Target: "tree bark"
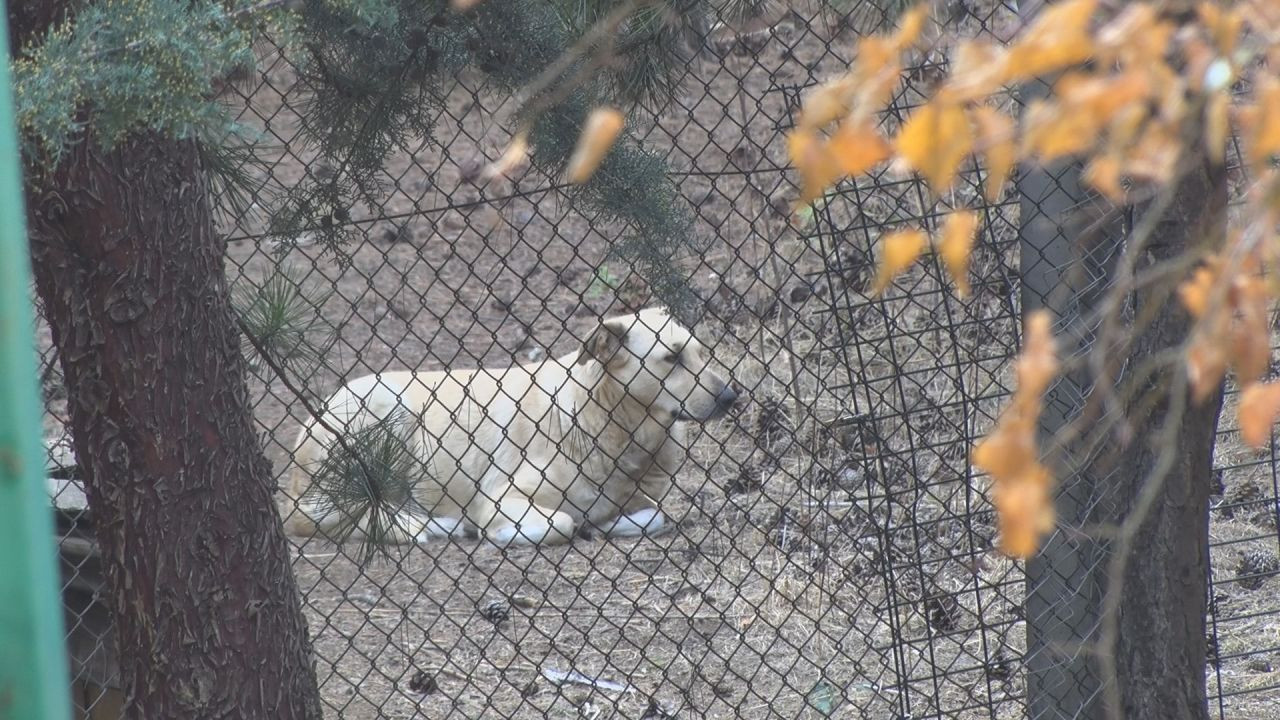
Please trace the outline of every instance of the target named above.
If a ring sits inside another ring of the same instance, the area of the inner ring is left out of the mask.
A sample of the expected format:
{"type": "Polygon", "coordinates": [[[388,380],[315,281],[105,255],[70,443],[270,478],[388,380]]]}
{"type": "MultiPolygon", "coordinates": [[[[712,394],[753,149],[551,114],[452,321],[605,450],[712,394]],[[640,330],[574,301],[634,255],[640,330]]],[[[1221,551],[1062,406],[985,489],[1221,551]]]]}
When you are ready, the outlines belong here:
{"type": "MultiPolygon", "coordinates": [[[[1185,371],[1175,364],[1142,379],[1128,410],[1134,441],[1116,450],[1108,464],[1115,490],[1117,522],[1140,510],[1145,513],[1131,542],[1120,594],[1117,640],[1114,655],[1123,718],[1208,718],[1205,675],[1207,645],[1205,619],[1209,570],[1208,527],[1214,440],[1222,399],[1221,388],[1202,404],[1192,405],[1188,394],[1181,420],[1173,416],[1181,401],[1172,397],[1176,375],[1185,371]],[[1141,509],[1138,502],[1152,469],[1170,452],[1173,458],[1150,507],[1141,509]],[[1169,422],[1178,423],[1172,442],[1164,442],[1161,430],[1169,422]],[[1160,398],[1153,406],[1141,411],[1138,404],[1160,398]]],[[[1226,231],[1227,181],[1224,168],[1202,164],[1181,180],[1170,207],[1160,219],[1137,273],[1183,256],[1199,247],[1219,247],[1226,231]]],[[[1136,292],[1132,314],[1136,318],[1152,317],[1150,323],[1138,330],[1128,353],[1134,365],[1181,345],[1188,336],[1192,320],[1172,293],[1177,280],[1136,292]]]]}
{"type": "Polygon", "coordinates": [[[321,714],[307,629],[290,564],[290,552],[273,500],[274,482],[253,425],[242,357],[224,273],[225,243],[214,233],[208,191],[195,144],[139,135],[111,152],[101,153],[92,138],[76,147],[50,178],[28,180],[28,199],[35,277],[68,387],[71,430],[107,572],[129,715],[140,718],[320,718],[321,714]]]}

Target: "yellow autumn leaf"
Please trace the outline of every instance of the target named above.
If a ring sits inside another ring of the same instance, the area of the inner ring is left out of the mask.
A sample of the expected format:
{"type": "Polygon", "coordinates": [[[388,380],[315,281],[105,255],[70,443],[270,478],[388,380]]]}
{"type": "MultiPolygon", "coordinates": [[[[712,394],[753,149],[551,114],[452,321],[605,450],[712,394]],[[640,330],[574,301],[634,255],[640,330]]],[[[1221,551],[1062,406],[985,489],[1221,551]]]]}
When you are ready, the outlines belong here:
{"type": "Polygon", "coordinates": [[[1101,129],[1098,119],[1087,113],[1068,112],[1056,103],[1040,100],[1032,102],[1024,114],[1023,146],[1022,150],[1023,156],[1035,156],[1042,163],[1048,164],[1060,158],[1083,152],[1093,145],[1101,129]]]}
{"type": "Polygon", "coordinates": [[[1193,401],[1198,404],[1206,400],[1222,381],[1226,373],[1228,365],[1228,357],[1217,332],[1199,332],[1187,351],[1186,364],[1187,374],[1193,401]]]}
{"type": "Polygon", "coordinates": [[[993,44],[969,40],[961,42],[956,50],[951,75],[938,95],[941,99],[951,102],[969,102],[982,99],[997,91],[1008,80],[1008,51],[1004,48],[993,44]]]}
{"type": "Polygon", "coordinates": [[[970,123],[962,107],[957,104],[940,104],[936,99],[918,109],[903,125],[896,139],[895,145],[898,153],[903,160],[925,178],[934,194],[939,195],[951,184],[964,158],[973,148],[974,138],[970,123]]]}
{"type": "Polygon", "coordinates": [[[1184,146],[1179,137],[1180,126],[1153,122],[1138,136],[1137,141],[1129,155],[1126,173],[1133,177],[1145,179],[1162,184],[1170,182],[1174,178],[1184,146]]]}
{"type": "Polygon", "coordinates": [[[1179,298],[1183,305],[1193,317],[1198,318],[1203,317],[1209,306],[1210,295],[1217,280],[1217,270],[1218,262],[1216,258],[1210,257],[1203,266],[1198,268],[1193,272],[1191,277],[1179,286],[1177,291],[1179,298]]]}
{"type": "Polygon", "coordinates": [[[1265,446],[1271,437],[1272,428],[1280,411],[1280,383],[1251,383],[1241,393],[1237,414],[1242,440],[1253,449],[1259,449],[1265,446]]]}
{"type": "Polygon", "coordinates": [[[894,90],[900,82],[901,70],[900,51],[890,39],[875,35],[863,37],[858,44],[858,51],[850,75],[851,81],[856,87],[853,104],[854,120],[859,122],[870,121],[873,115],[884,108],[890,102],[894,90]]]}
{"type": "Polygon", "coordinates": [[[838,181],[841,175],[840,168],[835,159],[826,149],[824,140],[814,132],[798,128],[791,131],[787,136],[788,151],[792,164],[800,172],[800,194],[796,201],[797,207],[803,207],[822,195],[829,187],[838,181]]]}
{"type": "Polygon", "coordinates": [[[1242,271],[1234,280],[1229,297],[1229,302],[1233,310],[1234,321],[1231,341],[1232,365],[1240,382],[1246,384],[1256,381],[1264,375],[1270,365],[1271,353],[1266,287],[1260,277],[1242,271]]]}
{"type": "Polygon", "coordinates": [[[796,126],[800,129],[810,131],[821,129],[848,113],[853,96],[856,89],[856,84],[851,75],[843,75],[820,85],[808,94],[803,100],[796,126]]]}
{"type": "Polygon", "coordinates": [[[873,295],[879,295],[891,284],[893,280],[919,258],[927,246],[927,238],[925,233],[918,229],[895,231],[881,239],[880,260],[876,279],[872,291],[873,295]]]}
{"type": "Polygon", "coordinates": [[[1048,469],[1037,461],[1037,420],[1043,406],[1042,395],[1059,371],[1050,315],[1042,309],[1029,315],[1025,326],[1023,349],[1016,362],[1017,384],[1012,402],[1002,412],[993,431],[977,444],[971,456],[974,466],[990,475],[993,481],[992,502],[997,510],[1001,550],[1012,557],[1026,558],[1035,553],[1042,537],[1053,529],[1054,515],[1052,496],[1053,478],[1048,469]]]}
{"type": "Polygon", "coordinates": [[[1157,113],[1166,114],[1171,104],[1171,95],[1181,90],[1185,93],[1185,83],[1180,75],[1164,63],[1152,63],[1140,68],[1147,76],[1150,89],[1150,96],[1161,101],[1157,113]]]}
{"type": "Polygon", "coordinates": [[[1149,110],[1146,104],[1134,104],[1121,109],[1111,120],[1107,127],[1108,145],[1112,153],[1120,154],[1126,150],[1138,136],[1139,132],[1149,117],[1149,110]]]}
{"type": "Polygon", "coordinates": [[[1118,204],[1123,204],[1125,197],[1125,189],[1122,184],[1122,176],[1123,160],[1115,154],[1109,152],[1094,157],[1089,161],[1082,175],[1082,180],[1112,202],[1118,204]]]}
{"type": "Polygon", "coordinates": [[[898,30],[894,38],[894,45],[900,50],[906,49],[916,44],[919,39],[929,15],[929,3],[921,2],[901,16],[898,30]]]}
{"type": "Polygon", "coordinates": [[[1224,92],[1214,92],[1205,109],[1205,143],[1210,160],[1220,166],[1225,160],[1225,155],[1230,138],[1230,97],[1224,92]]]}
{"type": "Polygon", "coordinates": [[[1133,16],[1127,17],[1128,9],[1097,32],[1098,43],[1096,47],[1098,58],[1105,66],[1118,64],[1131,67],[1140,67],[1153,64],[1162,64],[1177,27],[1167,20],[1159,19],[1156,13],[1145,11],[1149,6],[1141,3],[1129,4],[1129,9],[1140,9],[1133,16]]]}
{"type": "Polygon", "coordinates": [[[992,502],[997,512],[1001,551],[1011,557],[1028,560],[1038,550],[1041,538],[1053,530],[1055,518],[1052,493],[1052,478],[1047,468],[1036,462],[1015,478],[998,482],[992,491],[992,502]]]}
{"type": "Polygon", "coordinates": [[[1108,76],[1100,76],[1084,73],[1067,73],[1055,84],[1054,91],[1063,112],[1090,114],[1095,125],[1106,124],[1121,111],[1145,100],[1153,94],[1149,74],[1139,68],[1108,76]]]}
{"type": "Polygon", "coordinates": [[[967,297],[970,291],[968,271],[978,225],[978,215],[971,211],[958,211],[950,214],[944,223],[941,238],[938,244],[938,254],[956,285],[957,292],[960,297],[967,297]]]}
{"type": "MultiPolygon", "coordinates": [[[[1036,452],[1033,435],[1022,432],[1010,432],[1005,421],[995,431],[980,440],[975,446],[971,454],[971,461],[974,467],[996,478],[1010,477],[1023,470],[1030,464],[1035,462],[1036,452]]],[[[1002,421],[1008,420],[1002,417],[1002,421]]]]}
{"type": "Polygon", "coordinates": [[[1201,23],[1212,34],[1215,30],[1222,19],[1223,13],[1222,9],[1216,2],[1199,2],[1196,7],[1196,12],[1201,23]]]}
{"type": "Polygon", "coordinates": [[[1037,310],[1028,316],[1025,324],[1023,348],[1016,365],[1019,395],[1025,393],[1038,397],[1046,390],[1058,372],[1057,346],[1052,334],[1052,319],[1046,310],[1037,310]]]}
{"type": "Polygon", "coordinates": [[[842,124],[832,136],[826,146],[826,153],[832,158],[843,175],[851,176],[864,173],[889,157],[892,151],[888,143],[870,123],[861,123],[847,122],[842,124]]]}
{"type": "Polygon", "coordinates": [[[528,133],[522,132],[515,136],[499,158],[485,167],[480,175],[483,180],[491,180],[495,178],[509,175],[524,165],[528,157],[529,150],[528,133]]]}
{"type": "Polygon", "coordinates": [[[1139,2],[1129,4],[1119,13],[1098,29],[1096,36],[1099,47],[1107,49],[1120,49],[1132,44],[1136,36],[1151,29],[1159,19],[1156,9],[1151,3],[1139,2]]]}
{"type": "Polygon", "coordinates": [[[574,151],[569,160],[566,174],[570,183],[579,184],[587,181],[594,173],[618,137],[624,125],[624,118],[621,112],[612,108],[601,107],[594,110],[588,116],[574,151]]]}
{"type": "Polygon", "coordinates": [[[1233,8],[1224,12],[1223,8],[1216,3],[1210,2],[1200,2],[1197,7],[1197,12],[1202,24],[1208,30],[1215,45],[1220,54],[1228,57],[1233,54],[1244,23],[1244,18],[1239,8],[1233,8]]]}
{"type": "Polygon", "coordinates": [[[1185,119],[1189,105],[1187,101],[1187,82],[1181,77],[1177,77],[1164,90],[1162,94],[1157,96],[1159,103],[1157,117],[1167,124],[1172,125],[1179,124],[1185,119]]]}
{"type": "Polygon", "coordinates": [[[1268,76],[1261,83],[1256,95],[1256,104],[1242,108],[1241,119],[1250,132],[1249,159],[1255,171],[1260,173],[1266,166],[1271,156],[1280,153],[1280,81],[1268,76]]]}
{"type": "Polygon", "coordinates": [[[1089,22],[1097,4],[1097,0],[1068,0],[1047,6],[1011,49],[1008,64],[1012,79],[1027,80],[1077,64],[1089,59],[1094,49],[1089,32],[1089,22]]]}
{"type": "Polygon", "coordinates": [[[972,116],[977,129],[977,148],[984,158],[987,174],[984,190],[984,197],[990,203],[997,202],[1016,160],[1015,132],[1013,120],[996,109],[985,106],[980,106],[973,109],[972,116]]]}

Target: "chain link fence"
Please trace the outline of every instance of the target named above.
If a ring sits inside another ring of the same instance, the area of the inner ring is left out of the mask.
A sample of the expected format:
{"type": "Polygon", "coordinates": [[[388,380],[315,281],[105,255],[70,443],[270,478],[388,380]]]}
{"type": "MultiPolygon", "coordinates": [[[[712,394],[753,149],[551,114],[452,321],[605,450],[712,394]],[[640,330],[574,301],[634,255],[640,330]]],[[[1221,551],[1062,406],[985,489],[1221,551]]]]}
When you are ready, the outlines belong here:
{"type": "MultiPolygon", "coordinates": [[[[1078,202],[1079,194],[1062,174],[1038,177],[1041,190],[992,204],[981,201],[981,169],[970,168],[954,195],[933,202],[921,182],[886,173],[837,186],[797,225],[788,218],[795,191],[782,138],[806,89],[848,65],[856,37],[881,23],[881,9],[857,2],[845,11],[794,8],[747,28],[714,27],[670,108],[629,118],[647,147],[665,156],[707,246],[702,256],[671,259],[698,295],[700,320],[691,327],[718,372],[733,379],[741,397],[727,417],[691,425],[671,486],[658,501],[668,531],[640,539],[592,535],[563,545],[503,548],[465,536],[411,544],[389,559],[364,563],[352,545],[299,535],[295,567],[311,629],[323,699],[330,717],[753,717],[978,718],[1067,717],[1093,686],[1087,657],[1062,651],[1061,637],[1087,642],[1097,621],[1081,613],[1080,578],[1096,571],[1100,551],[1075,535],[1059,532],[1038,569],[994,553],[995,516],[967,456],[1009,394],[1022,310],[1072,263],[1085,263],[1101,282],[1108,257],[1072,258],[1068,229],[1032,230],[1078,202]],[[959,300],[937,264],[920,262],[879,298],[870,294],[877,240],[906,222],[932,229],[949,207],[980,207],[983,232],[973,260],[973,293],[959,300]],[[1028,622],[1039,623],[1041,643],[1028,645],[1028,622]],[[1028,684],[1038,682],[1044,700],[1028,704],[1028,684]]],[[[619,229],[572,206],[557,179],[534,173],[477,186],[465,178],[501,153],[516,101],[465,73],[452,86],[436,138],[405,145],[384,171],[387,196],[340,219],[362,239],[337,258],[318,245],[279,243],[256,214],[227,219],[228,278],[239,289],[303,287],[322,363],[292,380],[258,364],[249,383],[269,456],[285,488],[305,406],[370,373],[528,365],[580,351],[602,320],[656,303],[642,275],[609,251],[619,229]]],[[[1246,453],[1223,412],[1212,522],[1212,590],[1207,680],[1215,717],[1280,718],[1280,620],[1276,457],[1246,453]]],[[[80,717],[124,717],[90,524],[65,433],[64,393],[47,329],[41,328],[47,425],[64,564],[64,592],[80,717]]],[[[264,132],[273,145],[266,182],[285,187],[331,171],[296,139],[305,84],[280,52],[267,51],[257,81],[244,88],[243,122],[264,132]]],[[[953,1],[941,33],[997,34],[1017,23],[1016,5],[953,1]]],[[[892,129],[947,68],[942,46],[919,57],[882,121],[892,129]]],[[[1096,503],[1066,487],[1063,503],[1096,503]]],[[[282,514],[299,511],[282,492],[282,514]]]]}

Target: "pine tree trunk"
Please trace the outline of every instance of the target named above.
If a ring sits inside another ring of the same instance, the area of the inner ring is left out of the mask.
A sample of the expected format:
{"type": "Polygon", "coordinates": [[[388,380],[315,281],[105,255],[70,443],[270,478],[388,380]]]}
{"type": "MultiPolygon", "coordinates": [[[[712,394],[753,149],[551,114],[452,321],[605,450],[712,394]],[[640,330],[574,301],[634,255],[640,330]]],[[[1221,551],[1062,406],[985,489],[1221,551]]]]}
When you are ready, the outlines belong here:
{"type": "MultiPolygon", "coordinates": [[[[1220,390],[1199,406],[1188,404],[1171,442],[1162,442],[1161,430],[1173,409],[1169,397],[1178,368],[1169,367],[1147,378],[1136,394],[1130,412],[1134,441],[1117,451],[1110,476],[1118,503],[1117,521],[1135,512],[1149,474],[1165,454],[1173,453],[1166,475],[1131,544],[1121,592],[1117,644],[1113,651],[1123,718],[1208,718],[1205,675],[1207,646],[1205,619],[1208,584],[1208,502],[1212,484],[1213,449],[1222,396],[1220,390]],[[1156,396],[1163,400],[1142,412],[1136,407],[1156,396]]],[[[1227,182],[1224,168],[1201,165],[1182,179],[1170,208],[1161,218],[1137,273],[1183,256],[1197,247],[1219,247],[1226,228],[1227,182]]],[[[1138,291],[1134,298],[1133,317],[1151,317],[1150,323],[1138,333],[1128,353],[1134,365],[1178,346],[1188,337],[1191,320],[1174,296],[1172,282],[1138,291]]]]}
{"type": "Polygon", "coordinates": [[[217,718],[313,719],[321,716],[309,640],[290,563],[290,552],[273,500],[274,482],[253,425],[242,358],[224,273],[224,243],[214,232],[207,189],[195,144],[140,136],[105,154],[91,140],[78,146],[48,181],[27,191],[36,282],[64,371],[70,402],[70,423],[107,572],[130,717],[162,720],[217,718]]]}

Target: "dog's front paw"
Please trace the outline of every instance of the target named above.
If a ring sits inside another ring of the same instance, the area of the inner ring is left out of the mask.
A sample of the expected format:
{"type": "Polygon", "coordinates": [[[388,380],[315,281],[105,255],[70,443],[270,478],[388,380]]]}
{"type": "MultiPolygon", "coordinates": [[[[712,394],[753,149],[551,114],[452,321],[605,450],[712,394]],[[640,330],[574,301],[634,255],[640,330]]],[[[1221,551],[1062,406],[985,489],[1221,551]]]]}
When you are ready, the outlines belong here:
{"type": "Polygon", "coordinates": [[[645,508],[617,517],[605,531],[609,537],[631,537],[654,536],[666,531],[668,525],[664,514],[656,508],[645,508]]]}
{"type": "Polygon", "coordinates": [[[418,544],[423,544],[433,539],[445,538],[465,535],[466,528],[460,519],[445,516],[428,518],[420,531],[416,534],[415,539],[418,544]]]}
{"type": "Polygon", "coordinates": [[[519,522],[499,527],[487,533],[488,540],[498,546],[531,544],[560,544],[569,542],[575,534],[575,522],[568,514],[557,511],[544,515],[538,512],[532,512],[523,517],[519,522]]]}

